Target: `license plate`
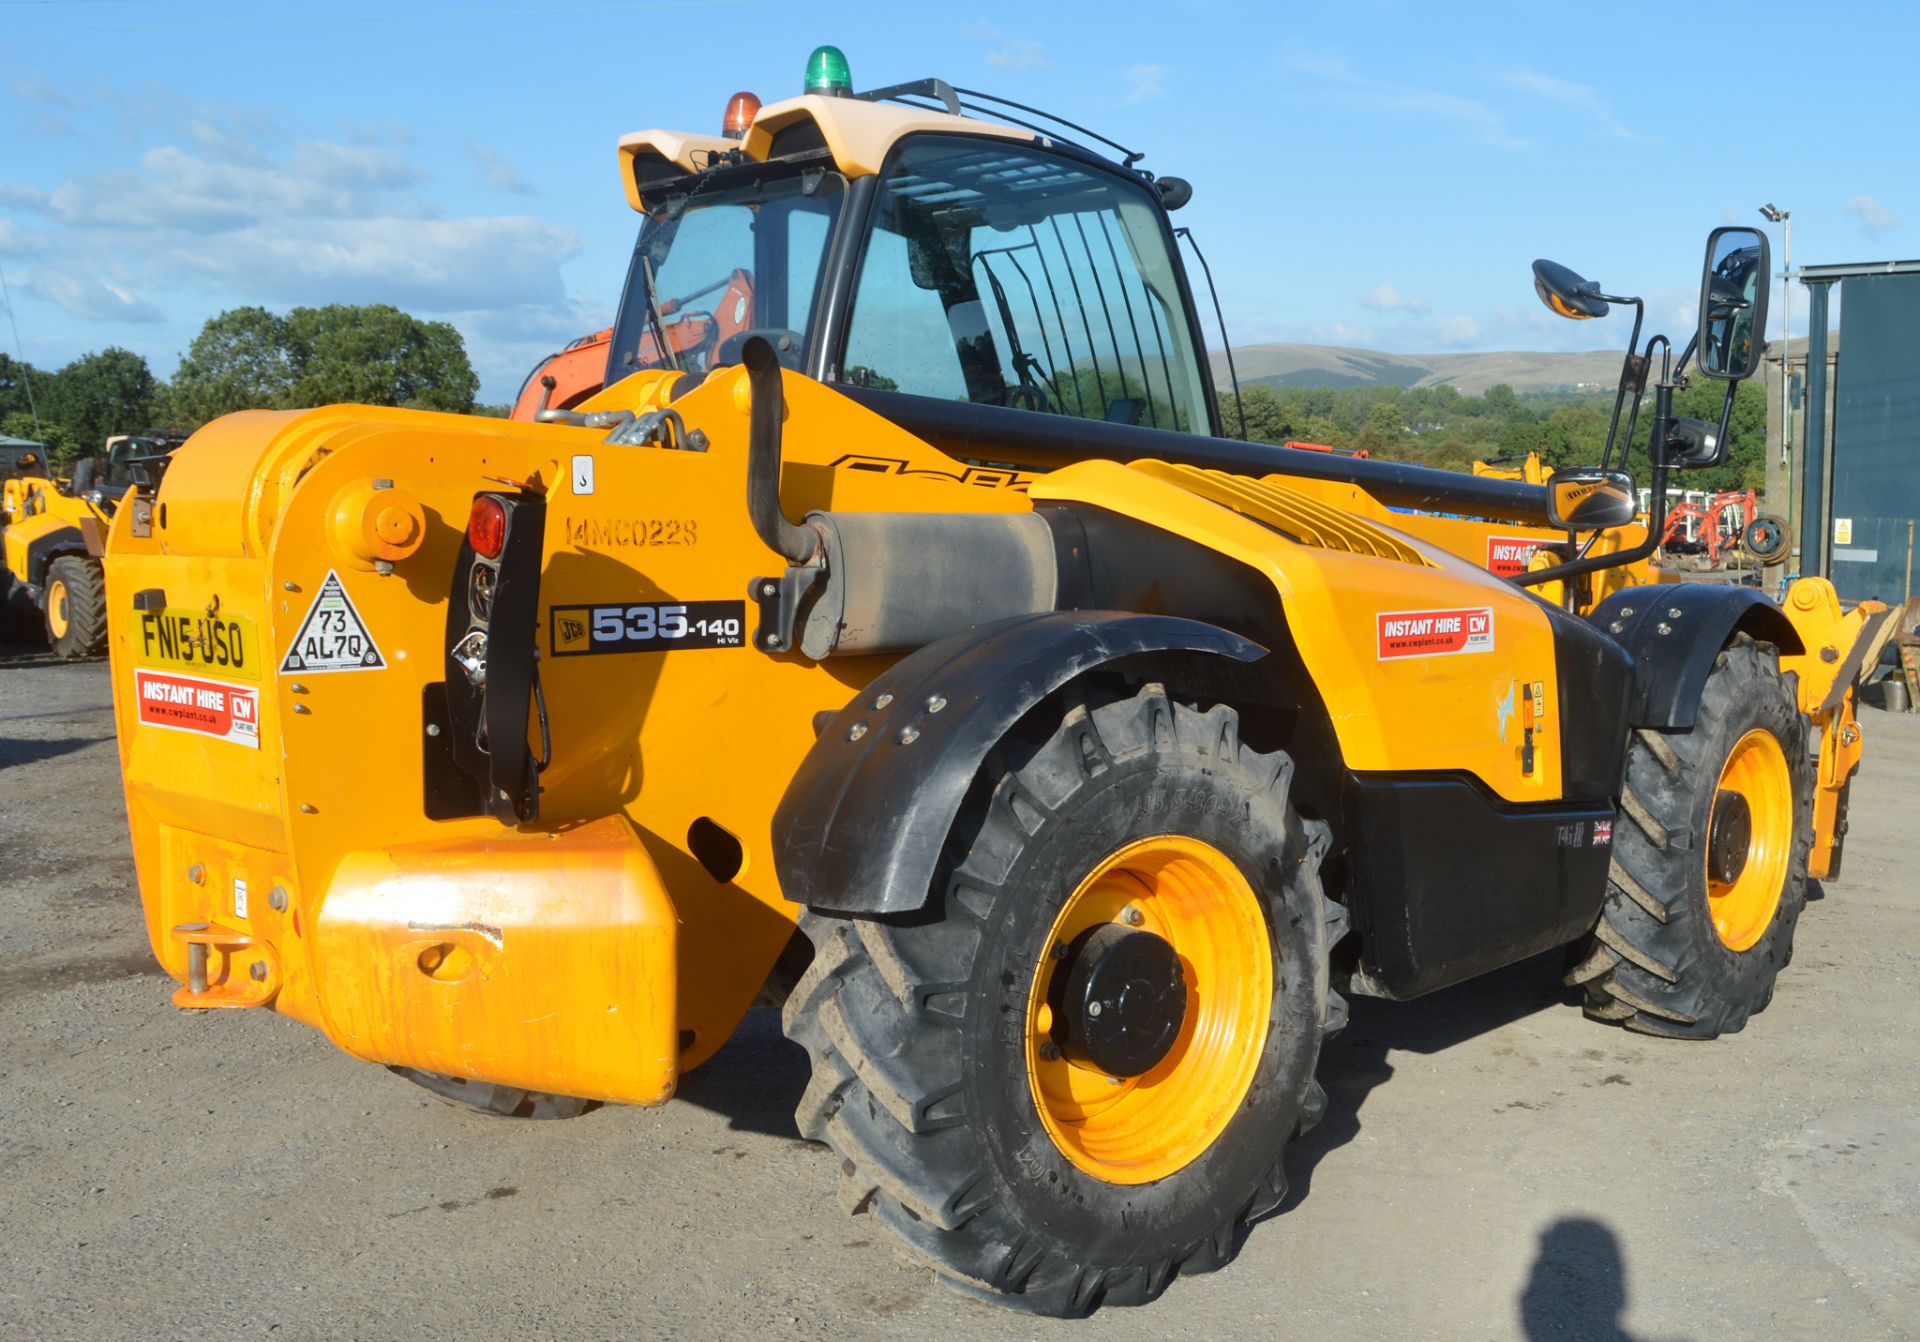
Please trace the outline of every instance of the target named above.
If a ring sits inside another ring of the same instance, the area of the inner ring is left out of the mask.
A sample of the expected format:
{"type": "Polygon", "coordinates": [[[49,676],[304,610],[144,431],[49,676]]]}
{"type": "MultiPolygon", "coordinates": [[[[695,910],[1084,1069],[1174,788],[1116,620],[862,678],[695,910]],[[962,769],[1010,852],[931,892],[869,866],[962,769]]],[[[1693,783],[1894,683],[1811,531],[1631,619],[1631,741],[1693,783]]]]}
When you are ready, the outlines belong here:
{"type": "Polygon", "coordinates": [[[210,615],[203,609],[169,607],[156,611],[132,611],[129,626],[131,645],[141,663],[184,671],[211,672],[260,679],[260,644],[256,625],[248,616],[221,612],[210,615]]]}

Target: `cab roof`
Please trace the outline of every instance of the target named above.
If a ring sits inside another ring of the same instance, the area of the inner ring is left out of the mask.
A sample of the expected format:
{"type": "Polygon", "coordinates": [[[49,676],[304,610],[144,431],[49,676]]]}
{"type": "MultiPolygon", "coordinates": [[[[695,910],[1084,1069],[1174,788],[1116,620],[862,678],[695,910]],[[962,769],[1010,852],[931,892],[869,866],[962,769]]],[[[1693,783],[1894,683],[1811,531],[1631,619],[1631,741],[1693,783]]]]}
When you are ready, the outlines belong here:
{"type": "Polygon", "coordinates": [[[659,129],[639,131],[621,137],[618,149],[623,185],[631,208],[645,212],[643,195],[653,186],[730,163],[776,159],[824,150],[841,174],[850,178],[877,173],[893,146],[908,134],[928,132],[960,133],[1026,142],[1074,143],[1013,115],[998,121],[977,103],[999,103],[1110,145],[1125,155],[1121,166],[1130,170],[1138,156],[1080,126],[1032,108],[930,79],[851,96],[808,94],[763,106],[741,139],[659,129]]]}

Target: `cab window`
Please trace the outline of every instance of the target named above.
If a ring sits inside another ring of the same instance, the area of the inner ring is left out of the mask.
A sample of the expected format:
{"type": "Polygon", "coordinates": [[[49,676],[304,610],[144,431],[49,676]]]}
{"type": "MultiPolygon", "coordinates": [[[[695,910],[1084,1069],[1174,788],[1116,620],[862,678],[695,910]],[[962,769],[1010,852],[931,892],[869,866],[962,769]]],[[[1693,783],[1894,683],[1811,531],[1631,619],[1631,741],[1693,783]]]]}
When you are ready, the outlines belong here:
{"type": "Polygon", "coordinates": [[[1197,351],[1182,312],[1179,281],[1159,209],[1143,185],[1109,171],[1019,144],[959,137],[921,136],[904,141],[884,174],[855,292],[839,377],[857,385],[1120,423],[1182,429],[1206,426],[1208,419],[1197,351]]]}

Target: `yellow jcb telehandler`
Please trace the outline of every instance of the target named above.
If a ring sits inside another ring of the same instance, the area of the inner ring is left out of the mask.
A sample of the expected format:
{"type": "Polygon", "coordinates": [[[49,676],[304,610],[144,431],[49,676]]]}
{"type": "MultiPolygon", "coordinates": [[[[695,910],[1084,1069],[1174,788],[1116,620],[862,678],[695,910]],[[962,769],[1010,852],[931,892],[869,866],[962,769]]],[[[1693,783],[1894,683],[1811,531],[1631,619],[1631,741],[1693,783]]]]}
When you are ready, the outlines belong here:
{"type": "MultiPolygon", "coordinates": [[[[1177,1273],[1219,1268],[1286,1193],[1283,1148],[1326,1108],[1314,1066],[1352,991],[1408,999],[1550,948],[1578,944],[1606,1013],[1648,1030],[1703,1035],[1741,1028],[1788,957],[1820,825],[1799,616],[1746,589],[1630,584],[1581,612],[1579,591],[1635,557],[1633,482],[1617,470],[1561,471],[1541,486],[1226,439],[1170,217],[1192,191],[1082,128],[932,79],[856,95],[837,51],[816,52],[802,96],[761,107],[742,138],[649,130],[620,142],[623,186],[643,220],[600,394],[539,424],[352,406],[226,416],[180,448],[158,490],[117,514],[107,554],[118,731],[148,933],[185,1009],[269,1007],[449,1098],[502,1114],[565,1116],[602,1102],[658,1104],[770,993],[812,1066],[797,1126],[836,1151],[847,1198],[958,1287],[1051,1315],[1154,1299],[1177,1273]],[[1486,535],[1515,524],[1576,548],[1509,579],[1484,568],[1486,535]],[[752,297],[716,315],[701,300],[746,272],[752,297]]],[[[1729,381],[1751,374],[1766,304],[1764,239],[1717,230],[1699,338],[1657,380],[1651,476],[1719,457],[1712,429],[1669,413],[1682,368],[1729,381]]]]}

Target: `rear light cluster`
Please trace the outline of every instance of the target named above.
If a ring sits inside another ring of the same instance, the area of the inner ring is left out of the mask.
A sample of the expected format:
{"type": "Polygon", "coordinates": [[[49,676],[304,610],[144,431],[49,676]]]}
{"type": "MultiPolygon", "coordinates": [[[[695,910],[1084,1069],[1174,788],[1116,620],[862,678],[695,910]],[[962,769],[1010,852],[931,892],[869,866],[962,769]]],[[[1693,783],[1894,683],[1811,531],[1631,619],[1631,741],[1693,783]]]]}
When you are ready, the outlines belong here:
{"type": "Polygon", "coordinates": [[[503,551],[506,533],[506,509],[499,497],[489,494],[475,496],[470,513],[467,530],[468,539],[477,557],[496,562],[503,551]]]}
{"type": "Polygon", "coordinates": [[[495,493],[484,493],[474,496],[467,524],[467,541],[473,557],[465,577],[468,628],[450,649],[450,657],[475,688],[486,685],[488,636],[500,579],[500,562],[505,551],[513,505],[495,493]]]}

